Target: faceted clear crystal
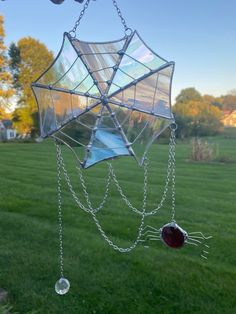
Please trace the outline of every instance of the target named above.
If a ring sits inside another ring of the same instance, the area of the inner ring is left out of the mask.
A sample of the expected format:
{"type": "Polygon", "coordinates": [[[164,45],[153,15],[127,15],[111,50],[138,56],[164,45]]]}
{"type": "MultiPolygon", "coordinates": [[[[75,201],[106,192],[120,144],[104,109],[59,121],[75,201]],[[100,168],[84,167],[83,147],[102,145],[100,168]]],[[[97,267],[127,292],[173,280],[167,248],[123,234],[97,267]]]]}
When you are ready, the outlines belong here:
{"type": "Polygon", "coordinates": [[[61,278],[57,281],[55,285],[55,289],[56,293],[60,295],[64,295],[69,291],[70,287],[70,283],[67,279],[62,277],[63,278],[61,278]]]}

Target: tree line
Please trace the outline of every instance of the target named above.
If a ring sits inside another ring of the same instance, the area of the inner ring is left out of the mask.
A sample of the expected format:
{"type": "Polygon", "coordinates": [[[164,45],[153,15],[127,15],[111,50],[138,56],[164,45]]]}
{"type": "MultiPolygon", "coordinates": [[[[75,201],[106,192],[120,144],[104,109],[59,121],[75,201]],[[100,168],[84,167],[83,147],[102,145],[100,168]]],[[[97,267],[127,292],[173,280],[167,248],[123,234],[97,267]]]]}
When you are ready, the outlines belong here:
{"type": "MultiPolygon", "coordinates": [[[[16,43],[11,43],[8,49],[4,43],[5,36],[4,27],[4,18],[0,15],[0,113],[0,120],[4,118],[9,118],[9,103],[15,103],[15,108],[11,115],[15,127],[20,134],[28,134],[32,136],[39,134],[38,115],[38,108],[31,89],[31,83],[36,80],[39,76],[49,65],[53,60],[53,53],[42,43],[36,39],[29,37],[22,38],[16,43]]],[[[218,134],[223,129],[222,120],[223,115],[236,110],[236,91],[233,91],[227,95],[219,97],[214,97],[210,95],[201,95],[194,87],[183,89],[176,98],[176,102],[173,107],[173,111],[178,125],[177,136],[182,138],[192,136],[201,136],[218,134]]]]}
{"type": "Polygon", "coordinates": [[[223,130],[223,125],[222,120],[224,116],[236,110],[236,91],[232,91],[227,95],[219,97],[214,97],[210,95],[201,95],[195,88],[191,87],[192,88],[187,88],[181,91],[179,95],[177,96],[175,105],[174,105],[173,109],[175,116],[176,122],[178,125],[177,136],[182,138],[186,137],[195,136],[203,136],[216,135],[223,130]]]}

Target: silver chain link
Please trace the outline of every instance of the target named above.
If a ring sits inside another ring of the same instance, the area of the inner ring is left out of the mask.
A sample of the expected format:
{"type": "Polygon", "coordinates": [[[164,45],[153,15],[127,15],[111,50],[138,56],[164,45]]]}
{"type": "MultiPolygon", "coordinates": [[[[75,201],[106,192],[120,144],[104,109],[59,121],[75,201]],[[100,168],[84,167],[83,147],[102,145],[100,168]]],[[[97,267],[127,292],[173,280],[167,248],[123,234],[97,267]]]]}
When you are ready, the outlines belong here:
{"type": "Polygon", "coordinates": [[[63,225],[62,206],[62,200],[61,181],[61,171],[60,152],[59,145],[56,144],[57,154],[57,184],[57,188],[58,208],[58,222],[59,242],[59,265],[61,277],[62,279],[64,276],[64,264],[63,245],[63,225]]]}
{"type": "MultiPolygon", "coordinates": [[[[167,195],[169,190],[169,186],[171,175],[172,177],[172,218],[174,217],[175,213],[175,130],[171,130],[171,135],[169,145],[169,151],[168,162],[167,171],[164,189],[163,192],[160,203],[159,203],[155,209],[150,212],[146,212],[145,214],[146,216],[150,216],[156,214],[163,206],[166,200],[167,195]]],[[[109,166],[111,170],[111,174],[114,182],[121,196],[121,197],[126,204],[131,210],[140,215],[142,214],[142,212],[131,204],[127,197],[124,193],[115,174],[114,170],[111,164],[109,164],[109,166]]],[[[145,180],[145,174],[144,176],[144,182],[145,180]]]]}
{"type": "Polygon", "coordinates": [[[84,195],[88,205],[89,209],[93,212],[97,212],[101,210],[104,206],[107,200],[107,199],[109,192],[110,183],[111,173],[109,170],[108,175],[106,182],[105,189],[105,191],[104,196],[101,202],[100,201],[100,205],[96,208],[93,207],[91,202],[90,199],[89,195],[87,191],[86,184],[81,170],[78,166],[77,168],[79,175],[81,184],[83,189],[84,195]]]}
{"type": "Polygon", "coordinates": [[[171,208],[171,217],[172,221],[175,221],[175,214],[176,200],[175,196],[176,190],[176,162],[175,158],[176,150],[176,145],[175,128],[171,128],[171,143],[172,141],[171,148],[171,155],[172,167],[171,165],[172,171],[172,190],[171,201],[172,199],[171,208]]]}
{"type": "MultiPolygon", "coordinates": [[[[91,0],[87,0],[85,3],[83,8],[72,30],[69,31],[71,37],[75,38],[76,36],[76,32],[85,13],[88,8],[89,4],[91,0]]],[[[123,16],[121,11],[117,3],[117,1],[113,0],[113,4],[116,9],[117,13],[120,18],[121,22],[122,23],[124,27],[125,33],[130,30],[132,29],[128,28],[126,21],[123,16]]],[[[92,0],[95,1],[97,0],[92,0]]]]}
{"type": "Polygon", "coordinates": [[[110,179],[111,175],[109,171],[107,179],[106,181],[104,197],[97,208],[93,208],[93,207],[89,198],[84,179],[81,173],[80,174],[81,183],[82,185],[86,201],[87,201],[88,207],[84,206],[77,195],[76,194],[73,188],[68,172],[65,166],[64,160],[62,154],[61,149],[59,145],[57,145],[59,153],[60,164],[64,174],[65,180],[71,193],[73,198],[78,206],[79,207],[86,212],[89,213],[92,211],[97,212],[102,209],[106,202],[108,196],[110,183],[110,179]]]}
{"type": "Polygon", "coordinates": [[[72,37],[76,37],[76,33],[77,29],[80,24],[81,20],[83,17],[85,13],[88,8],[89,4],[91,0],[87,0],[85,3],[83,8],[78,19],[75,24],[72,30],[70,31],[69,32],[72,37]]]}
{"type": "Polygon", "coordinates": [[[148,173],[148,163],[147,159],[145,159],[144,166],[144,173],[145,171],[144,178],[145,178],[144,182],[143,201],[142,211],[141,215],[141,220],[140,224],[138,228],[137,236],[133,243],[128,247],[124,248],[117,245],[107,236],[105,232],[102,228],[101,225],[94,212],[91,212],[91,214],[97,227],[105,241],[115,250],[120,252],[121,253],[127,253],[133,250],[137,246],[141,239],[144,225],[145,214],[147,202],[147,189],[148,181],[147,183],[148,173]]]}
{"type": "Polygon", "coordinates": [[[120,17],[122,25],[123,24],[125,32],[129,29],[126,23],[126,21],[123,16],[121,11],[117,3],[117,1],[113,0],[113,4],[117,11],[119,17],[120,17]]]}
{"type": "Polygon", "coordinates": [[[58,182],[58,218],[59,226],[60,258],[60,267],[62,276],[63,278],[63,233],[61,201],[61,168],[62,168],[65,179],[71,193],[75,201],[80,208],[86,212],[91,214],[94,221],[103,238],[113,249],[123,253],[127,253],[134,249],[140,241],[144,225],[144,221],[146,216],[154,215],[164,204],[168,192],[170,177],[172,178],[172,192],[171,196],[172,201],[171,210],[172,221],[175,217],[175,148],[176,146],[175,131],[174,127],[171,127],[171,133],[169,145],[169,153],[167,171],[165,186],[161,200],[158,206],[152,212],[146,212],[148,187],[148,160],[146,157],[144,163],[144,177],[143,198],[142,211],[139,210],[132,205],[124,193],[118,181],[111,163],[108,163],[108,177],[106,182],[105,193],[103,198],[100,204],[97,208],[93,208],[91,201],[88,194],[85,181],[80,168],[77,167],[81,183],[88,208],[80,201],[74,190],[67,170],[66,169],[60,146],[56,142],[57,152],[57,160],[58,182]],[[136,239],[129,247],[123,248],[117,245],[107,236],[100,223],[96,215],[97,212],[102,209],[106,202],[109,192],[110,181],[111,176],[123,200],[129,208],[141,216],[141,220],[136,239]]]}

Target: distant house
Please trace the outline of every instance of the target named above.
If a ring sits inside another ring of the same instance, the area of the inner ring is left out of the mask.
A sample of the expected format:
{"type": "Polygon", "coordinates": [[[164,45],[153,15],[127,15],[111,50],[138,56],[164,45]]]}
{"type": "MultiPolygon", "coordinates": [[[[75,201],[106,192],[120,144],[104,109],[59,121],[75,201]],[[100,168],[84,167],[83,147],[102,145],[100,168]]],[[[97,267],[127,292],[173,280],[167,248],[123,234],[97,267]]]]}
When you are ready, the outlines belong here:
{"type": "Polygon", "coordinates": [[[11,120],[5,119],[4,120],[0,120],[0,141],[3,140],[10,140],[16,138],[16,131],[13,127],[13,124],[11,120]]]}
{"type": "Polygon", "coordinates": [[[225,112],[224,116],[222,120],[223,123],[225,127],[236,127],[236,110],[229,112],[225,112]]]}

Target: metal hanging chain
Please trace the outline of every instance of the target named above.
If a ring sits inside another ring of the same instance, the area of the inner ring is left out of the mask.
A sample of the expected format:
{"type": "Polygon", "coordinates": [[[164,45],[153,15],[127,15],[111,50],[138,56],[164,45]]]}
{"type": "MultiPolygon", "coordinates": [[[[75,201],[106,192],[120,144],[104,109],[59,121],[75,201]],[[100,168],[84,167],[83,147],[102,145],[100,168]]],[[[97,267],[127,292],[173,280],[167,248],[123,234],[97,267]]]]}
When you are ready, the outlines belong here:
{"type": "Polygon", "coordinates": [[[123,25],[125,32],[127,32],[130,28],[129,29],[126,23],[126,20],[125,20],[119,7],[116,0],[113,0],[113,4],[116,9],[117,13],[120,18],[121,22],[123,25]]]}
{"type": "Polygon", "coordinates": [[[61,278],[65,277],[64,276],[64,263],[63,244],[63,225],[62,206],[62,200],[61,181],[61,168],[60,151],[59,144],[58,146],[55,142],[57,153],[56,157],[57,163],[57,191],[58,211],[58,222],[59,242],[59,265],[61,278]]]}
{"type": "Polygon", "coordinates": [[[138,230],[137,236],[132,245],[126,248],[122,248],[117,245],[107,236],[100,223],[97,217],[95,211],[87,208],[80,202],[77,196],[74,191],[69,178],[67,170],[66,171],[64,162],[61,150],[60,145],[55,142],[57,150],[57,162],[58,184],[58,210],[59,232],[60,266],[61,274],[63,278],[63,232],[62,215],[61,180],[61,169],[63,170],[66,181],[74,198],[81,209],[91,214],[94,221],[96,225],[102,236],[105,240],[113,249],[118,251],[122,253],[127,253],[134,249],[139,243],[141,238],[144,225],[145,214],[147,202],[147,188],[148,184],[147,180],[148,176],[148,169],[147,165],[148,165],[147,159],[145,160],[144,167],[145,171],[144,178],[143,205],[142,206],[141,221],[138,230]]]}
{"type": "MultiPolygon", "coordinates": [[[[107,200],[109,192],[110,182],[111,176],[117,188],[117,189],[126,205],[133,211],[138,214],[142,216],[142,211],[133,206],[123,191],[122,187],[120,185],[113,168],[111,164],[112,163],[108,163],[109,170],[107,179],[106,181],[104,197],[97,208],[93,207],[87,190],[85,181],[82,174],[81,169],[77,168],[79,175],[84,194],[88,207],[84,206],[82,202],[79,199],[74,190],[67,170],[66,169],[64,161],[60,147],[59,148],[61,163],[62,168],[66,182],[74,200],[79,207],[86,212],[97,212],[101,210],[105,204],[107,200]]],[[[167,171],[164,189],[160,202],[155,209],[150,212],[146,212],[144,216],[149,216],[154,215],[162,208],[166,200],[169,189],[169,184],[171,180],[172,186],[172,212],[171,210],[172,219],[174,219],[175,213],[175,144],[175,129],[175,125],[171,127],[171,133],[169,147],[169,153],[167,171]]],[[[144,190],[147,193],[147,168],[144,172],[144,190]]],[[[148,166],[148,160],[145,161],[146,169],[148,166]]],[[[144,195],[145,199],[147,199],[147,195],[148,194],[144,195]]]]}
{"type": "Polygon", "coordinates": [[[80,24],[81,20],[83,17],[85,13],[88,8],[89,4],[91,0],[87,0],[85,3],[83,8],[80,14],[78,19],[75,24],[72,30],[70,31],[69,32],[71,36],[75,38],[76,37],[76,33],[77,29],[80,24]]]}
{"type": "MultiPolygon", "coordinates": [[[[165,184],[163,192],[160,203],[159,203],[155,209],[150,212],[146,212],[145,214],[146,216],[150,216],[156,214],[163,206],[166,200],[169,189],[169,184],[172,177],[172,206],[173,211],[174,213],[175,203],[174,197],[175,195],[175,190],[173,187],[174,184],[175,186],[175,171],[172,170],[175,166],[175,130],[171,129],[171,133],[169,145],[169,149],[168,164],[167,168],[165,184]]],[[[110,167],[113,180],[123,200],[130,209],[141,216],[142,212],[131,204],[127,197],[124,193],[115,174],[114,170],[111,164],[109,164],[109,168],[110,167]]],[[[144,175],[144,179],[145,181],[145,177],[144,175]]]]}
{"type": "Polygon", "coordinates": [[[88,207],[84,206],[82,202],[79,199],[79,198],[74,190],[67,170],[64,161],[61,149],[59,145],[57,145],[59,153],[59,156],[61,164],[61,168],[62,168],[65,179],[66,182],[71,193],[73,198],[78,206],[79,207],[83,210],[88,213],[92,211],[97,212],[101,210],[105,204],[107,200],[109,192],[111,174],[109,173],[106,181],[105,190],[104,196],[98,207],[96,208],[93,207],[89,198],[88,191],[87,193],[86,185],[82,174],[80,171],[80,178],[83,189],[84,194],[88,205],[88,207]]]}
{"type": "MultiPolygon", "coordinates": [[[[72,30],[69,31],[71,37],[75,38],[76,36],[77,28],[78,28],[83,17],[86,11],[87,10],[91,0],[87,0],[85,3],[83,8],[80,14],[78,19],[75,24],[72,30]]],[[[112,0],[115,8],[123,26],[125,31],[125,34],[128,35],[128,32],[131,31],[132,31],[127,25],[126,21],[123,16],[121,11],[117,3],[117,1],[113,0],[112,0]]],[[[97,0],[92,0],[95,1],[97,0]]]]}
{"type": "Polygon", "coordinates": [[[176,137],[175,132],[177,128],[177,125],[175,124],[174,123],[171,127],[171,135],[172,147],[171,151],[172,169],[172,186],[171,205],[171,217],[172,221],[175,221],[175,217],[176,199],[175,195],[176,191],[176,161],[175,157],[176,153],[176,137]]]}
{"type": "Polygon", "coordinates": [[[104,196],[101,202],[100,201],[100,205],[96,208],[93,207],[88,193],[87,191],[86,184],[81,170],[78,166],[77,168],[79,175],[81,184],[83,189],[84,195],[88,205],[89,209],[93,212],[97,212],[101,210],[104,206],[107,200],[109,192],[110,182],[111,176],[111,172],[109,169],[107,180],[106,179],[105,191],[104,196]]]}
{"type": "Polygon", "coordinates": [[[148,184],[147,180],[148,176],[147,170],[148,172],[148,164],[147,159],[145,159],[144,166],[145,172],[144,176],[145,178],[143,196],[142,214],[140,224],[138,229],[137,236],[133,243],[128,247],[124,248],[117,245],[107,236],[105,232],[102,228],[100,223],[96,216],[95,212],[90,212],[97,227],[105,241],[115,250],[120,252],[121,253],[127,253],[133,250],[137,246],[140,241],[143,234],[143,231],[145,216],[147,201],[147,188],[148,184]]]}

